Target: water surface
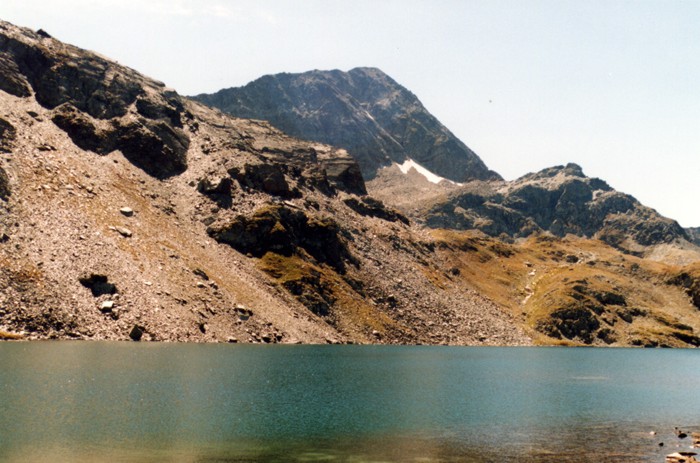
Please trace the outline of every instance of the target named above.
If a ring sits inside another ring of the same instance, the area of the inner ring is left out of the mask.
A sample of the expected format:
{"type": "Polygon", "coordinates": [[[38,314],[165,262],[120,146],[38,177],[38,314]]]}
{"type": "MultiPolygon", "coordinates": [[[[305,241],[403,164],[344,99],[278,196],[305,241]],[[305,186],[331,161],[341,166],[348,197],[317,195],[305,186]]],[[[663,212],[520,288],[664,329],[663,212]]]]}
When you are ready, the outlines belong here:
{"type": "Polygon", "coordinates": [[[62,342],[0,343],[0,461],[233,462],[339,461],[362,462],[504,461],[561,462],[663,462],[663,455],[687,448],[691,442],[678,440],[672,432],[675,425],[700,430],[700,350],[342,346],[280,346],[62,342]]]}

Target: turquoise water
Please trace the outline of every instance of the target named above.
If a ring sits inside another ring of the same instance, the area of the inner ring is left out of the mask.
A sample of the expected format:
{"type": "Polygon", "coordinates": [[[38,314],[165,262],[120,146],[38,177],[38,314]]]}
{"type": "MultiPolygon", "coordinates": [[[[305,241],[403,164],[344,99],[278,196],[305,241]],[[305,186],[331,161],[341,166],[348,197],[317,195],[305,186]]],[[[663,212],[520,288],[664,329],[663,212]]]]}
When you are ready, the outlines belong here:
{"type": "Polygon", "coordinates": [[[674,426],[700,431],[700,350],[342,346],[281,346],[58,342],[0,343],[0,461],[76,462],[253,462],[324,461],[373,462],[491,461],[574,462],[662,462],[664,455],[691,445],[674,437],[674,426]]]}

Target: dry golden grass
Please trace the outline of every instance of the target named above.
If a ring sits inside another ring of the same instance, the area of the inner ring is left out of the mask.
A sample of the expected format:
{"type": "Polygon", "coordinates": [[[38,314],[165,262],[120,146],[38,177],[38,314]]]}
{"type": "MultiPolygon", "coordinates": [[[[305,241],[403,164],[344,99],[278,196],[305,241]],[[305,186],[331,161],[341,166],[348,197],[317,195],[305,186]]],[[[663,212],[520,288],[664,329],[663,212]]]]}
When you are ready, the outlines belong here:
{"type": "Polygon", "coordinates": [[[573,237],[557,238],[546,236],[533,237],[515,244],[509,244],[472,232],[437,230],[432,233],[438,243],[438,249],[452,271],[466,284],[510,310],[537,344],[558,345],[579,345],[584,344],[607,345],[689,346],[700,342],[700,310],[693,305],[686,289],[668,281],[684,272],[700,282],[700,263],[680,267],[627,255],[597,240],[573,237]],[[604,332],[587,340],[585,332],[580,336],[554,338],[543,328],[558,323],[556,317],[568,309],[588,314],[595,319],[591,324],[604,332]],[[624,304],[615,304],[605,299],[605,293],[624,297],[624,304]]]}
{"type": "Polygon", "coordinates": [[[319,296],[333,300],[331,312],[325,319],[341,332],[366,341],[371,341],[371,332],[376,331],[382,334],[391,329],[402,329],[398,324],[384,313],[368,303],[367,299],[358,294],[343,278],[332,269],[324,265],[316,265],[298,255],[285,256],[269,252],[260,259],[258,267],[273,278],[280,285],[287,285],[297,283],[304,287],[304,296],[316,291],[319,296]]]}

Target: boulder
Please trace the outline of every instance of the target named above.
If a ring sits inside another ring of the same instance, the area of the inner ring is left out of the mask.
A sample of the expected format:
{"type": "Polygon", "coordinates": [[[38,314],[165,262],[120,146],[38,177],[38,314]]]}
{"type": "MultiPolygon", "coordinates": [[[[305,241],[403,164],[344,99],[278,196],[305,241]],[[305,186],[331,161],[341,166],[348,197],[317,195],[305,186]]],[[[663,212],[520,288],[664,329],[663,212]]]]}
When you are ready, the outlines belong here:
{"type": "Polygon", "coordinates": [[[129,334],[129,337],[134,341],[139,341],[142,339],[143,335],[145,332],[145,328],[141,326],[137,325],[134,325],[131,330],[129,334]]]}
{"type": "Polygon", "coordinates": [[[243,172],[239,174],[238,179],[240,183],[252,189],[265,192],[269,194],[284,197],[290,197],[294,196],[285,176],[283,166],[275,163],[266,163],[264,164],[246,164],[243,172]]]}
{"type": "Polygon", "coordinates": [[[196,190],[208,197],[220,207],[225,208],[230,208],[233,202],[231,196],[234,186],[233,181],[230,177],[226,177],[218,179],[211,179],[206,177],[199,180],[196,190]]]}
{"type": "Polygon", "coordinates": [[[126,238],[130,237],[134,234],[133,233],[130,229],[123,227],[117,226],[113,228],[121,235],[126,238]]]}
{"type": "Polygon", "coordinates": [[[110,300],[106,300],[108,301],[103,301],[101,305],[100,306],[100,311],[104,313],[108,313],[113,311],[114,305],[114,301],[110,300]]]}
{"type": "Polygon", "coordinates": [[[338,224],[332,218],[311,216],[302,211],[282,205],[271,204],[257,210],[251,215],[240,215],[223,225],[209,227],[206,232],[219,242],[228,244],[240,252],[258,257],[270,252],[288,256],[303,250],[319,262],[327,264],[344,274],[346,262],[355,262],[341,236],[338,224]]]}

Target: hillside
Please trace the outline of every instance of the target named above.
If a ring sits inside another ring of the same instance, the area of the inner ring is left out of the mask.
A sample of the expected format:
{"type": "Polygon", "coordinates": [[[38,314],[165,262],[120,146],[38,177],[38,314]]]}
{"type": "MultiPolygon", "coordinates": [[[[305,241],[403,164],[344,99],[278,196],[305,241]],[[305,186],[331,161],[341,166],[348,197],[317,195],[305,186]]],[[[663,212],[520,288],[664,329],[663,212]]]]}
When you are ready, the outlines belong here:
{"type": "MultiPolygon", "coordinates": [[[[478,229],[491,236],[509,239],[529,236],[534,233],[547,232],[562,237],[567,234],[600,239],[627,252],[652,256],[655,246],[668,245],[678,248],[693,248],[690,230],[683,230],[677,222],[661,216],[629,195],[614,190],[601,179],[588,178],[578,165],[556,166],[507,182],[485,168],[480,159],[423,107],[415,96],[380,70],[372,68],[357,68],[349,71],[314,71],[298,74],[280,74],[262,77],[243,87],[225,89],[210,95],[198,95],[196,99],[234,115],[267,120],[284,131],[303,138],[319,140],[345,149],[359,161],[370,193],[428,227],[463,230],[478,229]]],[[[700,256],[698,249],[689,249],[687,260],[700,256]]]]}
{"type": "Polygon", "coordinates": [[[459,284],[442,281],[442,262],[434,255],[432,239],[401,215],[367,196],[357,163],[342,150],[289,137],[266,123],[232,118],[184,98],[158,82],[107,59],[39,33],[0,22],[0,123],[3,155],[0,167],[0,262],[0,330],[33,338],[125,339],[260,342],[365,342],[451,344],[523,344],[531,341],[498,305],[459,284]]]}
{"type": "MultiPolygon", "coordinates": [[[[687,347],[700,345],[700,273],[697,262],[685,265],[695,248],[680,249],[673,221],[661,221],[662,243],[643,247],[666,262],[655,261],[600,235],[573,237],[575,222],[564,222],[561,234],[543,224],[556,222],[556,215],[536,223],[530,233],[499,239],[488,236],[477,227],[465,231],[428,229],[369,194],[358,163],[343,149],[290,137],[268,123],[231,117],[181,96],[159,82],[98,55],[58,41],[47,34],[0,23],[0,339],[90,339],[278,343],[391,343],[471,345],[512,345],[547,344],[687,347]]],[[[599,181],[587,178],[573,165],[509,182],[491,181],[460,185],[441,181],[440,188],[424,192],[427,204],[465,194],[463,188],[476,188],[517,212],[514,201],[523,189],[561,198],[589,189],[595,201],[618,196],[599,181]]],[[[413,178],[415,191],[432,184],[413,168],[395,178],[413,178]]],[[[648,211],[627,197],[632,215],[648,211]]],[[[637,244],[648,233],[642,228],[633,238],[637,244]]]]}
{"type": "Polygon", "coordinates": [[[210,95],[200,94],[194,99],[238,117],[266,120],[285,132],[298,137],[322,142],[348,150],[359,162],[365,179],[372,179],[381,167],[413,160],[441,176],[454,181],[500,179],[499,175],[487,168],[480,158],[427,111],[417,97],[377,68],[356,68],[347,72],[315,70],[299,74],[286,73],[264,76],[242,87],[224,89],[210,95]]]}

